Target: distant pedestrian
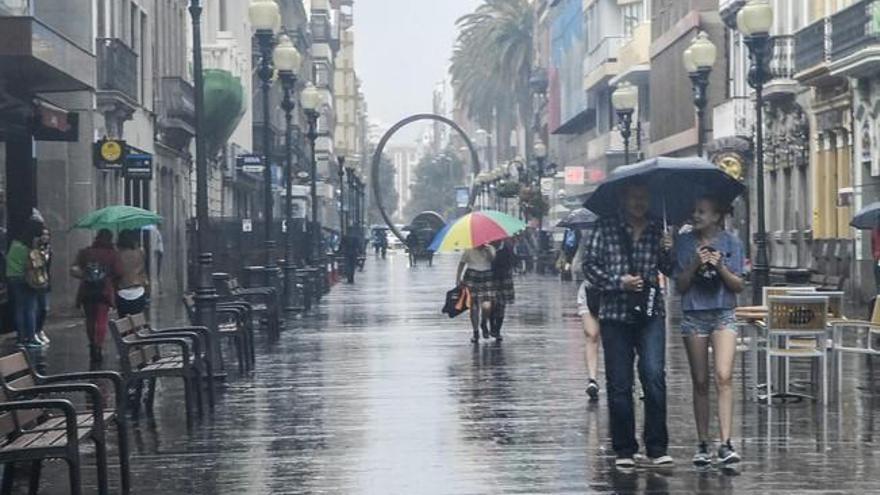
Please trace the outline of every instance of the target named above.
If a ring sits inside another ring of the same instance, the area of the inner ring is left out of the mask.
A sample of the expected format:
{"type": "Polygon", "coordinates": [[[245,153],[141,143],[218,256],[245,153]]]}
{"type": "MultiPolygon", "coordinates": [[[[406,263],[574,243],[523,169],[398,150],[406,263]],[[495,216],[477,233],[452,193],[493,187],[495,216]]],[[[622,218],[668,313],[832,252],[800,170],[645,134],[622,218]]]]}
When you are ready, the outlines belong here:
{"type": "Polygon", "coordinates": [[[672,237],[664,233],[660,224],[648,217],[650,191],[644,181],[632,181],[622,190],[619,214],[601,218],[591,234],[585,255],[584,269],[586,277],[602,296],[599,311],[600,333],[604,350],[606,383],[609,405],[612,446],[616,455],[615,465],[620,468],[633,468],[639,448],[635,433],[635,416],[633,400],[634,358],[638,355],[638,371],[645,395],[644,436],[647,455],[651,463],[658,466],[671,465],[674,461],[668,454],[668,444],[665,366],[665,313],[659,278],[660,273],[668,275],[672,273],[672,237]]]}
{"type": "MultiPolygon", "coordinates": [[[[589,281],[584,279],[579,285],[577,295],[577,308],[586,340],[585,351],[585,357],[588,376],[586,392],[592,402],[598,401],[600,388],[597,381],[598,373],[598,357],[600,340],[599,309],[600,294],[589,281]]],[[[583,278],[583,263],[587,246],[586,237],[581,236],[579,244],[572,260],[571,267],[573,278],[578,280],[583,278]]]]}
{"type": "Polygon", "coordinates": [[[109,309],[115,305],[114,285],[121,272],[119,255],[113,244],[113,233],[109,230],[103,229],[98,232],[92,245],[79,251],[69,273],[80,280],[77,296],[77,307],[82,308],[86,319],[86,332],[89,343],[90,360],[93,365],[103,362],[103,349],[108,329],[109,309]]]}
{"type": "Polygon", "coordinates": [[[872,242],[872,251],[874,268],[875,286],[876,287],[875,294],[880,294],[880,220],[878,224],[873,227],[871,240],[872,242]]]}
{"type": "Polygon", "coordinates": [[[164,252],[164,240],[158,225],[148,227],[148,231],[150,234],[150,245],[155,263],[157,282],[161,291],[162,272],[164,252]]]}
{"type": "Polygon", "coordinates": [[[146,271],[146,256],[140,245],[140,232],[135,230],[123,230],[118,237],[117,246],[121,269],[116,286],[116,305],[118,316],[121,318],[129,315],[143,313],[147,302],[149,281],[146,271]]]}
{"type": "Polygon", "coordinates": [[[505,317],[507,305],[515,303],[515,288],[513,276],[516,260],[510,240],[502,240],[494,243],[495,253],[492,263],[492,270],[496,293],[489,322],[490,336],[499,341],[503,339],[501,332],[505,317]]]}
{"type": "Polygon", "coordinates": [[[473,334],[471,342],[475,343],[479,342],[480,330],[484,339],[489,339],[488,318],[491,313],[495,295],[495,283],[492,270],[492,264],[495,254],[494,248],[490,245],[485,245],[475,248],[469,249],[464,252],[458,267],[456,278],[456,284],[465,286],[470,290],[473,301],[470,312],[473,334]]]}
{"type": "Polygon", "coordinates": [[[732,376],[736,350],[737,329],[735,316],[736,294],[744,290],[744,249],[739,237],[723,229],[725,209],[712,198],[705,197],[698,200],[695,206],[692,231],[679,236],[675,250],[677,290],[682,294],[681,300],[683,315],[681,330],[690,366],[693,388],[693,406],[699,443],[692,462],[699,467],[712,463],[708,448],[710,407],[709,400],[710,359],[709,348],[710,342],[713,350],[718,417],[721,443],[717,453],[717,460],[725,464],[739,462],[740,458],[731,442],[733,419],[733,391],[732,376]]]}
{"type": "Polygon", "coordinates": [[[46,267],[46,262],[37,246],[42,232],[42,224],[34,220],[29,220],[23,230],[16,239],[12,242],[6,255],[6,276],[11,292],[11,302],[13,307],[14,323],[18,336],[18,345],[23,348],[39,348],[46,344],[37,338],[37,324],[39,292],[47,289],[48,283],[48,273],[46,267]]]}
{"type": "Polygon", "coordinates": [[[48,316],[50,300],[51,284],[51,266],[53,255],[51,247],[51,237],[49,229],[43,225],[41,228],[41,234],[36,241],[36,248],[39,252],[45,266],[45,275],[46,277],[45,288],[37,291],[37,314],[35,334],[37,339],[44,344],[48,344],[50,340],[43,329],[48,316]]]}

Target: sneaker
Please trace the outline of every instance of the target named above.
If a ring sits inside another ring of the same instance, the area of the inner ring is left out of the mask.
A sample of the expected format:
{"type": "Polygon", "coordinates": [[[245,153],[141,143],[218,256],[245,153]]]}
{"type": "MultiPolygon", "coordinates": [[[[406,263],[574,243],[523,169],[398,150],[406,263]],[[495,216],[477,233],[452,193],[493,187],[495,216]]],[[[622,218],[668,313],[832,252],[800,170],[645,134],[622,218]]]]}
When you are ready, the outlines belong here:
{"type": "Polygon", "coordinates": [[[599,387],[595,379],[590,379],[587,387],[586,392],[590,399],[590,401],[598,401],[599,397],[599,387]]]}
{"type": "Polygon", "coordinates": [[[44,331],[40,331],[40,332],[36,334],[35,339],[40,342],[44,344],[49,344],[50,340],[44,331]]]}
{"type": "Polygon", "coordinates": [[[695,466],[702,467],[707,466],[711,464],[711,457],[708,450],[708,446],[706,442],[701,442],[698,447],[697,451],[694,455],[692,461],[695,466]]]}
{"type": "Polygon", "coordinates": [[[724,443],[718,448],[717,457],[719,462],[725,464],[732,464],[740,462],[741,458],[738,453],[734,449],[729,439],[728,441],[724,443]]]}
{"type": "Polygon", "coordinates": [[[664,455],[657,457],[650,457],[649,460],[651,465],[658,467],[664,467],[673,465],[674,461],[672,457],[668,455],[664,455]]]}
{"type": "Polygon", "coordinates": [[[634,457],[630,456],[620,456],[615,459],[615,467],[620,468],[634,468],[636,464],[634,457]]]}

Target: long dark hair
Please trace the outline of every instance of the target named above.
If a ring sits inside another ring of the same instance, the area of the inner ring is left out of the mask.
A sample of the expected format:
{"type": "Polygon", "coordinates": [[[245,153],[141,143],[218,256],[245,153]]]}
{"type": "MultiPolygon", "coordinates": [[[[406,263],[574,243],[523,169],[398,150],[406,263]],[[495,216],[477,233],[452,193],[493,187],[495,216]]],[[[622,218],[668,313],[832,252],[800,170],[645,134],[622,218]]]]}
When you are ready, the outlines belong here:
{"type": "Polygon", "coordinates": [[[711,204],[714,211],[720,215],[717,224],[719,228],[723,229],[725,225],[725,221],[727,216],[732,214],[732,206],[719,201],[716,197],[706,194],[705,194],[698,197],[696,201],[705,201],[711,204]]]}
{"type": "Polygon", "coordinates": [[[128,229],[130,230],[124,230],[120,232],[118,237],[117,244],[118,249],[138,249],[140,246],[140,233],[139,231],[128,229]]]}

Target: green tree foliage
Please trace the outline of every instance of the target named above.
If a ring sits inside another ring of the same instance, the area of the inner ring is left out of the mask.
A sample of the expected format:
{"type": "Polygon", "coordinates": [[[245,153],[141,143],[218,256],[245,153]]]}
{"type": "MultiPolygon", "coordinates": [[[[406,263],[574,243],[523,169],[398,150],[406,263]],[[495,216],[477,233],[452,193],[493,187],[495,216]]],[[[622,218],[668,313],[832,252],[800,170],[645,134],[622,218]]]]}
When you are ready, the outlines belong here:
{"type": "MultiPolygon", "coordinates": [[[[517,113],[520,122],[527,131],[527,150],[531,145],[530,123],[532,118],[532,101],[529,84],[532,68],[534,28],[534,14],[530,0],[486,0],[472,13],[461,17],[457,22],[459,31],[450,66],[457,104],[466,110],[469,117],[486,129],[494,129],[497,137],[506,141],[505,137],[515,125],[517,113]]],[[[506,142],[497,142],[500,150],[507,150],[506,142]]]]}
{"type": "MultiPolygon", "coordinates": [[[[379,170],[379,179],[380,191],[382,196],[380,202],[390,216],[397,209],[399,201],[399,193],[397,189],[396,171],[390,159],[383,153],[380,163],[379,170]]],[[[376,205],[379,204],[374,197],[374,191],[371,183],[368,188],[369,201],[370,207],[368,211],[368,221],[371,225],[376,224],[385,224],[376,205]]]]}
{"type": "Polygon", "coordinates": [[[406,222],[422,211],[434,211],[447,218],[453,215],[456,209],[455,188],[464,184],[465,179],[464,164],[458,155],[449,149],[436,155],[427,155],[420,160],[415,169],[415,180],[411,188],[411,200],[405,207],[406,222]]]}

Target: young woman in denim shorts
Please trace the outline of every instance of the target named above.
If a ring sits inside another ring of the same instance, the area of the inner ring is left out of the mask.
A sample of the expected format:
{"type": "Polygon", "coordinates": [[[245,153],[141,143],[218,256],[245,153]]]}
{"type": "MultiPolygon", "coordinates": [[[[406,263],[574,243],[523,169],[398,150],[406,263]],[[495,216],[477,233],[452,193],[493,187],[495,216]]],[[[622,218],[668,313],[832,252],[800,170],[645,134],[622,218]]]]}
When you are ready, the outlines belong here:
{"type": "Polygon", "coordinates": [[[743,290],[744,256],[742,242],[733,234],[724,230],[725,205],[718,204],[713,198],[703,197],[696,202],[693,217],[693,230],[679,236],[675,243],[676,286],[681,295],[683,315],[681,329],[689,361],[693,386],[693,404],[699,444],[692,463],[699,466],[709,465],[712,461],[709,450],[709,345],[713,348],[716,387],[718,399],[717,412],[719,422],[721,443],[717,452],[717,461],[725,465],[741,460],[731,444],[733,409],[732,372],[735,360],[737,330],[735,324],[736,294],[743,290]]]}

